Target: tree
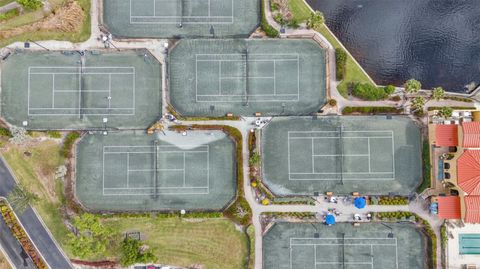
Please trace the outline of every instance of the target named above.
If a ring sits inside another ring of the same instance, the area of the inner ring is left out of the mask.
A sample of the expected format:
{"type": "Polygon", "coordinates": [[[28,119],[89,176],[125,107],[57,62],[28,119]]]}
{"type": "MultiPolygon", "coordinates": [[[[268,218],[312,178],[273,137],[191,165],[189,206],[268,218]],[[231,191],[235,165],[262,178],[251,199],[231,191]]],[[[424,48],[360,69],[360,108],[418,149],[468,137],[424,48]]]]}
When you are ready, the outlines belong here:
{"type": "Polygon", "coordinates": [[[130,237],[126,237],[121,245],[121,254],[120,263],[125,267],[137,263],[142,263],[155,262],[156,258],[152,251],[147,249],[142,250],[141,241],[137,240],[130,237]]]}
{"type": "Polygon", "coordinates": [[[43,5],[41,1],[39,0],[17,0],[16,2],[22,6],[26,9],[33,10],[35,10],[39,8],[43,5]]]}
{"type": "Polygon", "coordinates": [[[411,105],[414,110],[423,110],[423,108],[425,104],[426,101],[424,97],[422,97],[418,96],[420,97],[415,97],[412,101],[412,105],[411,105]]]}
{"type": "Polygon", "coordinates": [[[321,26],[322,26],[325,21],[324,18],[323,13],[319,11],[315,11],[310,14],[310,16],[307,21],[307,27],[310,29],[316,29],[321,26]]]}
{"type": "Polygon", "coordinates": [[[386,85],[388,86],[384,87],[384,90],[386,94],[390,95],[394,93],[396,89],[395,86],[391,85],[386,85]]]}
{"type": "Polygon", "coordinates": [[[445,118],[448,118],[452,116],[453,110],[451,107],[443,107],[438,111],[439,115],[445,118]]]}
{"type": "Polygon", "coordinates": [[[76,234],[69,234],[69,245],[74,255],[81,258],[87,258],[94,254],[102,254],[106,249],[110,238],[113,234],[113,231],[102,224],[97,216],[87,213],[86,213],[74,218],[73,225],[76,229],[76,234]]]}
{"type": "Polygon", "coordinates": [[[18,212],[21,213],[26,210],[27,207],[32,204],[39,200],[39,197],[35,194],[31,192],[28,191],[24,186],[19,184],[15,186],[15,187],[10,194],[9,192],[7,199],[10,203],[11,204],[13,209],[18,212]]]}
{"type": "Polygon", "coordinates": [[[444,98],[445,94],[445,92],[443,88],[441,87],[436,87],[432,89],[432,98],[437,101],[438,101],[444,98]]]}
{"type": "Polygon", "coordinates": [[[416,93],[420,90],[422,86],[420,82],[414,79],[410,79],[406,81],[404,86],[407,93],[416,93]]]}

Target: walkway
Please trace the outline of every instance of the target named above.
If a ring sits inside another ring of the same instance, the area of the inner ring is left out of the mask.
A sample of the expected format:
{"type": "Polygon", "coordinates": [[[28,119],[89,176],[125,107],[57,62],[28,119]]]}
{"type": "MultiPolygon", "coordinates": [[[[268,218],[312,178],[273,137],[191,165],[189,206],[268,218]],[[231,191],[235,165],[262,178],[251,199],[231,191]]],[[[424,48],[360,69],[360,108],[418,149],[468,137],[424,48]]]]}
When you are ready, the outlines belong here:
{"type": "MultiPolygon", "coordinates": [[[[334,208],[343,213],[339,220],[349,220],[354,213],[379,212],[403,210],[416,213],[429,222],[434,229],[438,236],[441,223],[438,219],[429,215],[425,202],[417,200],[407,206],[369,206],[365,209],[360,210],[347,203],[332,204],[321,201],[313,205],[272,205],[266,206],[259,204],[254,195],[253,190],[248,179],[249,170],[248,163],[249,156],[248,145],[248,134],[253,125],[254,118],[245,118],[239,121],[206,121],[184,122],[184,124],[210,124],[228,125],[236,128],[241,131],[243,137],[244,181],[245,197],[252,208],[253,216],[253,224],[255,228],[255,269],[261,269],[263,265],[262,248],[262,229],[259,216],[264,212],[305,212],[324,213],[330,208],[334,208]]],[[[56,244],[33,210],[29,208],[20,218],[42,253],[52,268],[71,268],[70,264],[56,244]]],[[[348,100],[341,96],[337,90],[338,83],[335,79],[335,55],[333,47],[325,38],[315,31],[306,29],[287,30],[287,35],[297,36],[316,35],[326,44],[329,57],[330,91],[327,96],[337,100],[339,111],[345,106],[396,106],[399,104],[388,100],[371,102],[355,100],[348,100]]],[[[99,4],[101,0],[92,0],[91,16],[92,20],[92,36],[85,42],[77,44],[63,41],[39,41],[38,43],[52,50],[83,50],[104,48],[104,44],[99,38],[102,33],[99,27],[99,4]]],[[[165,61],[163,53],[163,44],[168,40],[154,39],[137,39],[133,40],[112,40],[114,46],[122,49],[129,48],[146,48],[161,62],[165,73],[165,61]]],[[[0,195],[6,195],[13,187],[15,183],[4,162],[0,161],[0,195]]],[[[265,7],[268,22],[276,28],[280,28],[278,24],[273,20],[269,7],[265,7]]],[[[438,103],[432,101],[429,105],[464,105],[464,103],[449,101],[438,103]]],[[[163,98],[163,109],[167,107],[168,103],[167,90],[165,90],[163,98]]],[[[23,43],[18,42],[7,46],[11,49],[23,47],[23,43]]],[[[41,50],[43,49],[33,44],[30,50],[41,50]]],[[[163,79],[164,87],[166,89],[165,81],[163,79]]],[[[440,251],[440,245],[437,250],[440,251]]]]}

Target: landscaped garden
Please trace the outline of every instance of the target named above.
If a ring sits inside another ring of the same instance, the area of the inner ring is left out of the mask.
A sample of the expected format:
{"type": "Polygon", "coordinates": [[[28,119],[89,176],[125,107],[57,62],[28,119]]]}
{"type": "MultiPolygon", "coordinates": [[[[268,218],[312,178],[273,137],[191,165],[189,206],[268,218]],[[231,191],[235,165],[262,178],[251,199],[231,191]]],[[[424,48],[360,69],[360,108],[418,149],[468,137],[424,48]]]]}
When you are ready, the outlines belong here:
{"type": "MultiPolygon", "coordinates": [[[[19,135],[12,134],[6,129],[1,129],[1,153],[9,164],[27,196],[32,197],[29,201],[37,210],[51,232],[62,248],[75,262],[89,265],[98,264],[121,264],[125,266],[137,262],[154,262],[184,266],[202,266],[206,268],[244,268],[249,261],[248,235],[220,212],[204,213],[188,213],[182,217],[178,214],[148,213],[143,214],[131,213],[108,215],[98,215],[85,213],[78,207],[68,207],[73,204],[64,195],[64,185],[66,174],[65,163],[72,154],[72,143],[79,137],[78,133],[61,134],[57,132],[30,132],[23,134],[23,138],[11,138],[19,135]],[[139,238],[134,237],[126,239],[126,234],[140,234],[139,238]],[[68,229],[64,222],[71,224],[68,229]]],[[[246,220],[233,216],[237,222],[249,223],[249,214],[246,220]]],[[[232,210],[233,215],[239,214],[237,210],[232,210]]],[[[11,195],[13,200],[15,195],[11,195]]]]}

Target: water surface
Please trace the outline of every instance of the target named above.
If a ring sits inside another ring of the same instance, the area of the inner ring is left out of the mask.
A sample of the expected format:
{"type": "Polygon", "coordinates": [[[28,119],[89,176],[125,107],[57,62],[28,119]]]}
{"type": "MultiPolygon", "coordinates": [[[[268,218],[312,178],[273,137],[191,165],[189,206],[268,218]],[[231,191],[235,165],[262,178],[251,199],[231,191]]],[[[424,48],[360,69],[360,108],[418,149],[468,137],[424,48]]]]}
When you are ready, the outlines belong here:
{"type": "Polygon", "coordinates": [[[325,15],[327,24],[362,66],[377,83],[382,85],[391,84],[399,85],[409,78],[415,78],[421,81],[425,88],[440,86],[452,91],[463,92],[467,85],[477,85],[480,81],[480,1],[475,0],[320,0],[306,0],[315,9],[321,10],[325,15]]]}

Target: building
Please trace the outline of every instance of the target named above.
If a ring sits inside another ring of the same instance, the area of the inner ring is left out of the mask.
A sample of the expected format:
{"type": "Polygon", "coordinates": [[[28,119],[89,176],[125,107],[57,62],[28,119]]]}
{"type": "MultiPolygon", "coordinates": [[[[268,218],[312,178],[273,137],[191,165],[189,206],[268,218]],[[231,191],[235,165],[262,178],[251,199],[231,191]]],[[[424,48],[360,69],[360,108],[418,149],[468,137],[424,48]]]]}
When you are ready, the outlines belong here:
{"type": "Polygon", "coordinates": [[[480,111],[472,111],[462,110],[460,111],[453,111],[452,116],[446,119],[440,116],[438,111],[434,111],[430,113],[429,134],[431,149],[432,177],[432,186],[436,191],[432,201],[438,207],[437,211],[440,218],[447,219],[461,219],[467,223],[480,223],[480,111]]]}

